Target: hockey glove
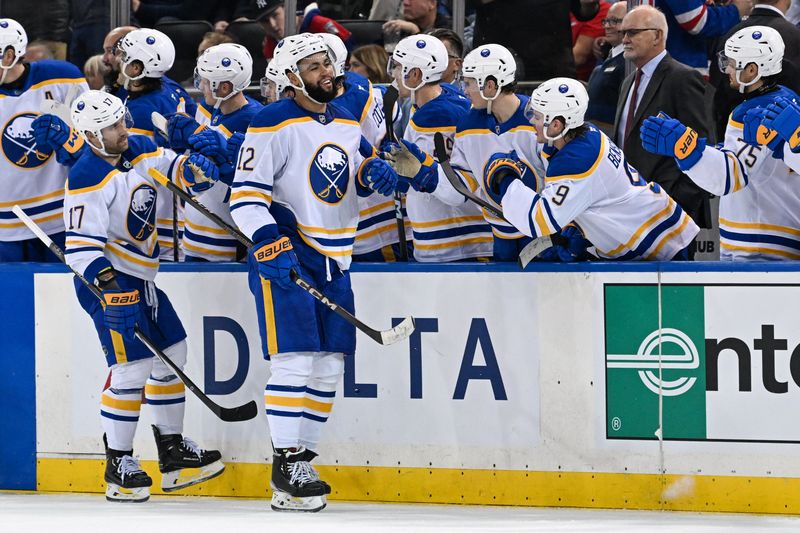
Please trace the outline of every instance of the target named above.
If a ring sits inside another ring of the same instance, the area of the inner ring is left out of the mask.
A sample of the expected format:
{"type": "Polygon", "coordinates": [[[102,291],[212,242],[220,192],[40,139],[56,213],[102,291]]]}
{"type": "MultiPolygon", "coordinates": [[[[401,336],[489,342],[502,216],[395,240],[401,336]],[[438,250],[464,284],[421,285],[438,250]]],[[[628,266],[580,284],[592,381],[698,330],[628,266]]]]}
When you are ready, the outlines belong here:
{"type": "Polygon", "coordinates": [[[190,136],[188,142],[192,150],[212,159],[219,165],[227,160],[226,147],[227,143],[224,137],[219,133],[208,128],[205,128],[200,131],[190,136]]]}
{"type": "Polygon", "coordinates": [[[541,261],[560,262],[572,262],[584,260],[587,256],[586,250],[592,244],[585,237],[577,226],[570,224],[563,228],[560,234],[560,238],[555,238],[556,244],[539,255],[537,259],[541,261]]]}
{"type": "Polygon", "coordinates": [[[401,145],[393,144],[386,145],[390,149],[385,156],[400,177],[409,182],[417,192],[428,193],[434,192],[438,184],[438,162],[430,155],[423,151],[415,144],[406,140],[401,140],[401,145]]]}
{"type": "Polygon", "coordinates": [[[284,236],[275,239],[262,241],[253,245],[250,250],[248,260],[252,268],[257,268],[260,276],[265,279],[275,283],[280,287],[286,289],[292,287],[291,271],[299,269],[299,264],[291,243],[288,237],[284,236]]]}
{"type": "Polygon", "coordinates": [[[784,141],[775,130],[771,130],[762,124],[766,113],[766,108],[753,108],[746,112],[743,119],[743,140],[747,143],[754,146],[765,145],[774,152],[779,150],[784,141]]]}
{"type": "Polygon", "coordinates": [[[219,170],[210,159],[200,154],[192,153],[185,159],[181,165],[179,173],[184,184],[188,188],[195,194],[205,191],[212,187],[214,183],[219,180],[219,170]]]}
{"type": "Polygon", "coordinates": [[[693,167],[701,157],[706,144],[706,138],[700,138],[696,131],[683,125],[680,121],[671,118],[663,112],[657,116],[651,116],[644,120],[640,129],[640,134],[642,145],[649,152],[675,158],[680,169],[686,171],[693,167]]]}
{"type": "Polygon", "coordinates": [[[102,292],[104,307],[104,325],[108,328],[120,334],[127,340],[135,340],[135,327],[142,317],[142,312],[140,304],[139,290],[134,290],[107,289],[102,292]]]}
{"type": "Polygon", "coordinates": [[[80,156],[85,143],[81,136],[59,117],[51,114],[45,114],[38,117],[33,121],[32,126],[37,151],[47,155],[55,149],[58,163],[64,165],[71,166],[80,156]]]}
{"type": "Polygon", "coordinates": [[[167,117],[168,121],[167,125],[168,139],[169,146],[175,151],[180,152],[190,149],[189,138],[194,134],[198,132],[205,127],[200,125],[194,119],[183,113],[176,113],[167,117]]]}
{"type": "Polygon", "coordinates": [[[227,140],[226,151],[226,158],[230,165],[236,168],[238,161],[238,153],[242,145],[245,138],[244,133],[236,132],[227,140]]]}
{"type": "Polygon", "coordinates": [[[387,162],[377,157],[372,157],[365,160],[359,169],[358,178],[361,185],[370,189],[382,195],[387,196],[392,195],[397,188],[398,184],[398,176],[387,162]]]}
{"type": "Polygon", "coordinates": [[[494,153],[487,162],[483,176],[485,189],[492,200],[501,205],[502,199],[511,183],[516,179],[521,179],[525,171],[524,165],[517,158],[517,154],[513,151],[509,153],[494,153]]]}
{"type": "Polygon", "coordinates": [[[796,103],[786,98],[780,98],[766,107],[763,125],[768,128],[777,132],[778,136],[788,143],[789,148],[795,153],[800,152],[800,106],[796,103]]]}

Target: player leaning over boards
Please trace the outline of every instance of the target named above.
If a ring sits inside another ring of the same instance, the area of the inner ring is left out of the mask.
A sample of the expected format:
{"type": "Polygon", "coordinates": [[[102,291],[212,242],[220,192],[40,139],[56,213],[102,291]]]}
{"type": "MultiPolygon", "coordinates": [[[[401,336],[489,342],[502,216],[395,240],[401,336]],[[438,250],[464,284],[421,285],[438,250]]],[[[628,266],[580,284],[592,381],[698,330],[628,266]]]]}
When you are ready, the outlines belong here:
{"type": "MultiPolygon", "coordinates": [[[[523,175],[527,170],[513,154],[495,154],[490,159],[483,176],[485,189],[495,202],[502,206],[505,217],[526,236],[539,237],[558,232],[570,223],[576,226],[595,247],[597,255],[602,258],[622,260],[655,260],[688,259],[688,246],[699,230],[690,217],[655,183],[648,183],[627,163],[621,150],[604,134],[591,124],[583,122],[588,105],[588,94],[581,82],[568,78],[554,78],[540,85],[532,94],[526,113],[540,138],[548,142],[544,149],[546,170],[544,187],[538,193],[526,185],[523,175]]],[[[570,240],[564,255],[569,257],[574,240],[570,240]]]]}
{"type": "Polygon", "coordinates": [[[731,87],[743,93],[745,100],[734,109],[729,119],[724,144],[719,147],[711,147],[692,129],[669,117],[648,117],[641,126],[642,145],[647,151],[675,157],[678,165],[697,185],[719,196],[720,255],[722,260],[760,259],[765,260],[800,259],[800,212],[797,207],[797,199],[800,195],[800,181],[782,161],[785,151],[784,140],[774,132],[760,125],[765,108],[780,98],[797,102],[798,97],[793,91],[777,84],[775,77],[781,72],[784,47],[783,39],[775,29],[764,26],[751,26],[738,31],[727,40],[719,59],[719,68],[728,75],[731,87]]]}
{"type": "Polygon", "coordinates": [[[305,277],[329,297],[352,312],[354,305],[348,270],[358,219],[357,194],[393,194],[398,178],[384,160],[358,153],[363,141],[359,124],[351,114],[330,103],[336,96],[334,71],[327,47],[319,35],[304,34],[287,37],[278,43],[273,60],[283,67],[296,95],[268,105],[253,119],[240,150],[231,199],[231,213],[239,228],[256,243],[251,249],[249,283],[256,300],[263,354],[271,361],[271,375],[265,389],[265,405],[274,449],[271,481],[273,510],[316,511],[323,509],[330,489],[309,463],[315,456],[321,432],[331,410],[337,384],[344,370],[343,356],[355,353],[355,329],[296,286],[291,279],[292,270],[305,277]]]}
{"type": "Polygon", "coordinates": [[[102,91],[87,91],[73,102],[71,117],[74,126],[89,147],[70,170],[65,197],[66,255],[68,264],[102,289],[105,306],[101,305],[88,289],[76,279],[75,284],[79,302],[93,320],[111,372],[110,386],[102,395],[101,412],[106,448],[106,498],[111,501],[147,501],[152,480],[132,455],[133,440],[139,416],[142,390],[152,410],[155,422],[153,427],[158,451],[163,490],[171,491],[204,481],[221,473],[224,468],[218,451],[201,449],[197,444],[182,435],[185,401],[184,385],[160,359],[154,359],[152,353],[133,335],[136,324],[179,366],[185,365],[187,352],[185,331],[168,298],[153,282],[159,263],[159,247],[156,237],[157,186],[147,173],[148,168],[155,167],[196,191],[206,188],[217,178],[217,168],[202,155],[181,156],[157,147],[144,136],[129,136],[130,116],[120,99],[102,91]]]}
{"type": "MultiPolygon", "coordinates": [[[[42,61],[26,64],[21,61],[27,47],[27,36],[22,26],[13,19],[0,19],[0,113],[2,123],[0,169],[0,262],[49,261],[56,259],[47,249],[11,212],[12,205],[18,204],[56,243],[63,247],[64,229],[62,212],[63,208],[64,185],[68,169],[58,164],[51,148],[36,134],[37,128],[44,131],[49,130],[49,119],[39,117],[41,103],[48,99],[63,103],[71,96],[89,89],[84,78],[76,67],[64,61],[42,61]]],[[[63,129],[59,138],[58,148],[63,152],[79,150],[83,140],[63,129]]]]}

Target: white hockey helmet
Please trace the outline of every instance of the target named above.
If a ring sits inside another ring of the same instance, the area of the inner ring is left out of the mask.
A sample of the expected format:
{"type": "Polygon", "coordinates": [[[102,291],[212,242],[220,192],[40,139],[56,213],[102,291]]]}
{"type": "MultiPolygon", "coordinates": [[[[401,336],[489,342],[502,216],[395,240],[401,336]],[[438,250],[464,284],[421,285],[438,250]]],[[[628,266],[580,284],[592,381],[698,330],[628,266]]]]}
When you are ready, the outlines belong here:
{"type": "Polygon", "coordinates": [[[544,137],[550,143],[564,136],[569,130],[577,128],[584,124],[584,117],[588,107],[589,99],[588,94],[583,84],[579,81],[571,78],[560,77],[545,81],[534,90],[526,107],[525,114],[529,121],[533,122],[534,111],[542,114],[544,118],[544,137]],[[564,129],[558,136],[550,138],[547,134],[547,128],[552,121],[558,117],[563,118],[565,125],[564,129]]]}
{"type": "Polygon", "coordinates": [[[172,67],[175,57],[175,49],[173,43],[167,35],[155,29],[142,28],[134,30],[123,37],[118,44],[121,66],[121,70],[127,81],[137,80],[145,77],[154,78],[160,78],[172,67]],[[126,72],[128,66],[135,61],[140,61],[143,66],[142,73],[135,77],[129,77],[126,72]]]}
{"type": "Polygon", "coordinates": [[[401,82],[404,88],[412,92],[425,84],[440,81],[448,65],[449,59],[446,47],[440,39],[430,35],[422,34],[407,37],[401,40],[396,46],[389,61],[388,69],[389,75],[399,66],[402,74],[401,82]],[[406,85],[405,81],[413,68],[421,69],[422,77],[420,86],[412,88],[406,85]]]}
{"type": "Polygon", "coordinates": [[[122,100],[116,96],[106,92],[97,90],[88,90],[74,100],[71,107],[71,120],[74,127],[87,143],[105,155],[110,155],[106,153],[102,130],[107,127],[113,126],[124,117],[126,129],[132,127],[133,123],[131,116],[122,100]],[[93,145],[86,136],[86,132],[91,132],[99,142],[100,146],[93,145]]]}
{"type": "Polygon", "coordinates": [[[726,40],[724,50],[719,52],[718,61],[720,69],[724,72],[730,64],[735,68],[735,78],[739,86],[739,91],[744,92],[745,87],[753,84],[763,77],[775,75],[781,72],[785,46],[784,42],[779,32],[773,28],[765,26],[752,26],[739,30],[726,40]],[[754,63],[758,68],[758,73],[754,79],[747,83],[740,81],[740,72],[750,63],[754,63]]]}
{"type": "Polygon", "coordinates": [[[219,106],[222,102],[242,91],[249,85],[252,74],[252,58],[248,50],[242,45],[230,43],[225,43],[207,48],[197,60],[197,65],[194,71],[194,85],[199,90],[201,80],[208,80],[211,92],[216,99],[215,108],[219,106]],[[232,92],[224,97],[217,96],[217,91],[222,82],[230,82],[233,87],[232,92]]]}
{"type": "Polygon", "coordinates": [[[3,78],[5,75],[5,71],[13,67],[22,57],[25,53],[28,41],[26,33],[23,27],[15,20],[8,18],[2,18],[0,21],[0,53],[4,53],[8,47],[12,47],[15,53],[15,58],[11,65],[3,65],[0,61],[0,68],[4,69],[3,78]]]}
{"type": "Polygon", "coordinates": [[[319,34],[305,33],[286,37],[278,42],[274,52],[273,61],[277,61],[276,65],[283,69],[284,75],[286,71],[292,72],[300,81],[300,86],[295,86],[287,76],[287,80],[290,86],[297,90],[301,91],[307,97],[313,101],[315,101],[308,93],[302,81],[298,64],[303,59],[318,53],[326,53],[330,59],[330,52],[328,47],[325,42],[319,34]]]}
{"type": "MultiPolygon", "coordinates": [[[[488,101],[490,106],[492,101],[499,96],[502,87],[512,84],[515,80],[516,62],[510,51],[502,45],[496,44],[487,44],[474,49],[464,58],[462,68],[462,78],[474,78],[478,85],[479,93],[482,98],[488,101]],[[495,78],[498,88],[496,93],[491,99],[484,94],[485,85],[489,77],[495,78]]],[[[491,112],[491,107],[486,112],[491,112]]]]}
{"type": "Polygon", "coordinates": [[[346,62],[348,55],[348,51],[345,44],[339,36],[329,33],[320,33],[319,35],[323,40],[329,49],[329,53],[334,66],[335,76],[337,78],[344,75],[346,62]]]}
{"type": "Polygon", "coordinates": [[[260,88],[261,96],[266,99],[267,103],[271,103],[280,99],[285,89],[291,85],[291,84],[285,73],[286,68],[282,66],[281,63],[273,58],[266,67],[265,76],[260,79],[260,88]]]}

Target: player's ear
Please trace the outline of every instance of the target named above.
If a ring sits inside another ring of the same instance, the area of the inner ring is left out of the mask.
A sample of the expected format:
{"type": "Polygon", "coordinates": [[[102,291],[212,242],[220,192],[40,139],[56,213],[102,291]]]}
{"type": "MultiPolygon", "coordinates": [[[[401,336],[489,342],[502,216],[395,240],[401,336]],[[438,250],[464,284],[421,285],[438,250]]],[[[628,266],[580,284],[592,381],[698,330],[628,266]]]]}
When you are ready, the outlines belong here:
{"type": "Polygon", "coordinates": [[[289,80],[293,86],[298,87],[302,85],[302,81],[299,77],[298,75],[291,71],[287,70],[286,75],[289,80]]]}
{"type": "Polygon", "coordinates": [[[10,46],[8,46],[3,53],[2,60],[3,65],[10,65],[14,60],[16,56],[14,48],[10,46]]]}
{"type": "Polygon", "coordinates": [[[234,89],[232,83],[229,81],[224,81],[220,86],[218,92],[221,97],[224,97],[232,93],[234,89]]]}

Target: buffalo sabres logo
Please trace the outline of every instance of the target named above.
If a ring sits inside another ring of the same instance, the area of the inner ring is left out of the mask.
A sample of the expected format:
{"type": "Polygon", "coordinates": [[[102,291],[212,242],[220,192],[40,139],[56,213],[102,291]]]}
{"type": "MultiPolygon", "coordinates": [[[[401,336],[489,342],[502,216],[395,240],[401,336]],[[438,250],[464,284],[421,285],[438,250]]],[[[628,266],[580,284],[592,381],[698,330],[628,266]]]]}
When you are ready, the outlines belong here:
{"type": "Polygon", "coordinates": [[[47,162],[53,152],[43,153],[36,143],[31,123],[38,117],[33,113],[22,113],[12,117],[4,127],[1,141],[3,153],[8,160],[18,167],[26,169],[32,169],[40,166],[47,162]]]}
{"type": "Polygon", "coordinates": [[[138,241],[145,241],[151,236],[155,229],[155,224],[156,214],[155,210],[157,194],[156,190],[151,186],[146,184],[142,184],[132,191],[130,205],[127,218],[127,228],[129,233],[132,238],[138,241]]]}
{"type": "Polygon", "coordinates": [[[346,152],[340,147],[331,143],[326,143],[317,150],[310,164],[309,173],[310,186],[317,198],[326,203],[335,204],[341,201],[346,194],[349,181],[349,161],[346,152]]]}

